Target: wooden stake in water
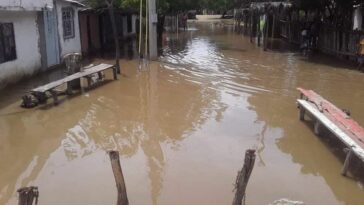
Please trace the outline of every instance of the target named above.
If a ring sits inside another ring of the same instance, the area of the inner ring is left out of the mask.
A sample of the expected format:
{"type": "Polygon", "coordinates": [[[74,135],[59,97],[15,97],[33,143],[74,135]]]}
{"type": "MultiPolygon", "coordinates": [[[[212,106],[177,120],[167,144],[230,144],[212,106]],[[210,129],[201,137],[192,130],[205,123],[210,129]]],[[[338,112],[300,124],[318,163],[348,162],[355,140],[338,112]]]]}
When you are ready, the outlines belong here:
{"type": "Polygon", "coordinates": [[[18,189],[17,191],[19,194],[19,198],[18,205],[33,205],[33,201],[35,205],[39,204],[38,203],[38,200],[39,192],[37,187],[31,186],[33,187],[26,187],[18,189]]]}
{"type": "Polygon", "coordinates": [[[246,188],[251,174],[254,167],[256,155],[255,154],[255,150],[247,150],[245,154],[244,166],[243,166],[242,170],[238,172],[238,175],[236,180],[235,189],[236,191],[233,203],[233,205],[240,205],[245,204],[246,188]]]}
{"type": "Polygon", "coordinates": [[[127,196],[126,188],[123,174],[120,163],[119,156],[119,152],[117,151],[110,151],[109,154],[110,159],[112,168],[114,175],[115,180],[118,193],[117,204],[118,205],[127,205],[129,204],[127,196]]]}

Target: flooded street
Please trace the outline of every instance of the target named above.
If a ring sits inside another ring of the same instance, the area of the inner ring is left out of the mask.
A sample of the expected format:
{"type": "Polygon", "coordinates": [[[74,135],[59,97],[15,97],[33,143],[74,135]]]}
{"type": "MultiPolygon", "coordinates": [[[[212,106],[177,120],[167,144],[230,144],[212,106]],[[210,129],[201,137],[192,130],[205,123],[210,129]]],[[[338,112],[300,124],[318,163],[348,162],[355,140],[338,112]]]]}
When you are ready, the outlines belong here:
{"type": "MultiPolygon", "coordinates": [[[[233,27],[218,21],[191,22],[188,31],[177,34],[167,34],[163,40],[163,53],[159,60],[151,63],[149,70],[138,71],[139,60],[125,60],[121,61],[123,77],[81,95],[65,100],[58,106],[41,107],[27,111],[19,107],[20,101],[3,104],[0,113],[0,204],[17,204],[17,189],[24,186],[38,186],[40,193],[39,204],[96,204],[116,204],[116,189],[107,150],[119,150],[129,199],[131,205],[145,204],[162,205],[214,205],[231,204],[233,197],[233,186],[238,171],[243,165],[245,150],[251,148],[257,149],[257,160],[247,190],[247,205],[267,205],[278,199],[285,198],[304,202],[309,205],[359,205],[364,204],[364,187],[356,180],[340,176],[343,160],[337,150],[331,148],[328,141],[314,136],[311,125],[300,122],[295,101],[299,95],[296,86],[314,90],[341,108],[349,108],[354,119],[364,126],[364,74],[347,68],[343,64],[324,56],[310,61],[301,57],[297,51],[282,47],[265,51],[250,43],[250,39],[234,33],[233,27]]],[[[12,97],[1,95],[0,102],[12,97]]]]}

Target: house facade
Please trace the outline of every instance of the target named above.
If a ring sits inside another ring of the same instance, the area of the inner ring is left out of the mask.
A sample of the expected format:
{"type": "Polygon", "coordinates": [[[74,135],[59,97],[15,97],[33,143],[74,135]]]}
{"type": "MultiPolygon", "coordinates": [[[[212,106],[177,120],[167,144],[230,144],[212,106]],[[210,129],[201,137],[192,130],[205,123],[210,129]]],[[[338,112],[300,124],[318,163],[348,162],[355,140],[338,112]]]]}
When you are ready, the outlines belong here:
{"type": "Polygon", "coordinates": [[[11,1],[0,1],[0,89],[6,85],[17,81],[24,77],[33,75],[38,72],[46,70],[61,63],[62,56],[70,52],[81,52],[80,30],[78,20],[78,10],[83,6],[76,1],[70,0],[13,0],[11,1]]]}

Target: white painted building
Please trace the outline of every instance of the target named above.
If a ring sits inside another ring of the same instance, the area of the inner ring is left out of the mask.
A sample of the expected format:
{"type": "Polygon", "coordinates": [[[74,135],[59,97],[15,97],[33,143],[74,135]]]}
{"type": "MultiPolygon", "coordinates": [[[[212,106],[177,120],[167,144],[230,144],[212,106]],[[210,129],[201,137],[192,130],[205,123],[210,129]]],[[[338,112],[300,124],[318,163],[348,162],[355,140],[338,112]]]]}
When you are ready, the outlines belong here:
{"type": "Polygon", "coordinates": [[[71,52],[81,52],[80,33],[78,19],[78,11],[81,6],[77,1],[69,0],[0,0],[0,88],[10,83],[16,82],[22,78],[50,68],[61,63],[61,59],[64,54],[71,52]]]}
{"type": "Polygon", "coordinates": [[[59,0],[57,1],[56,2],[56,7],[58,18],[58,27],[60,39],[59,41],[60,43],[60,56],[63,56],[68,53],[75,52],[81,53],[81,49],[80,32],[79,23],[78,12],[79,6],[75,6],[74,1],[65,1],[59,0]],[[70,12],[73,17],[71,20],[73,25],[73,31],[67,30],[67,32],[63,30],[66,29],[64,22],[65,19],[61,16],[66,12],[70,12]]]}

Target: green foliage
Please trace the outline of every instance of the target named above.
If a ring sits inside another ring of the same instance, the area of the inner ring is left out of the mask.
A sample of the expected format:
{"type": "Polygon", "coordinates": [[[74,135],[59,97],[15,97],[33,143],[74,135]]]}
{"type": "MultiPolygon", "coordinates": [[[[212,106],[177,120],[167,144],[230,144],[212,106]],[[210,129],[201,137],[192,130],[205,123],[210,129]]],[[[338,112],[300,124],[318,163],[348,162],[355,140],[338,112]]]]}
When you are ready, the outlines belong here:
{"type": "Polygon", "coordinates": [[[140,3],[140,0],[122,0],[120,3],[121,7],[126,8],[132,8],[139,9],[140,5],[139,7],[140,3]]]}
{"type": "Polygon", "coordinates": [[[306,10],[313,9],[324,9],[329,7],[332,9],[337,8],[346,9],[344,10],[350,9],[348,10],[352,9],[353,5],[357,3],[361,2],[361,0],[294,0],[293,2],[298,8],[306,10]]]}
{"type": "MultiPolygon", "coordinates": [[[[158,13],[167,14],[171,14],[180,12],[184,12],[190,10],[194,10],[199,9],[201,4],[201,0],[156,0],[158,13]]],[[[140,7],[140,0],[117,0],[122,2],[121,3],[120,5],[124,8],[130,8],[139,9],[140,7]]],[[[145,0],[143,0],[143,4],[145,7],[145,0]]]]}
{"type": "Polygon", "coordinates": [[[203,9],[207,9],[217,11],[224,11],[228,10],[233,9],[236,3],[236,1],[232,0],[201,0],[203,9]]]}
{"type": "Polygon", "coordinates": [[[106,6],[106,4],[104,0],[87,0],[82,3],[85,3],[93,8],[98,8],[106,6]]]}
{"type": "Polygon", "coordinates": [[[322,7],[325,0],[294,0],[293,2],[298,8],[306,10],[307,9],[311,9],[318,8],[322,7]]]}

